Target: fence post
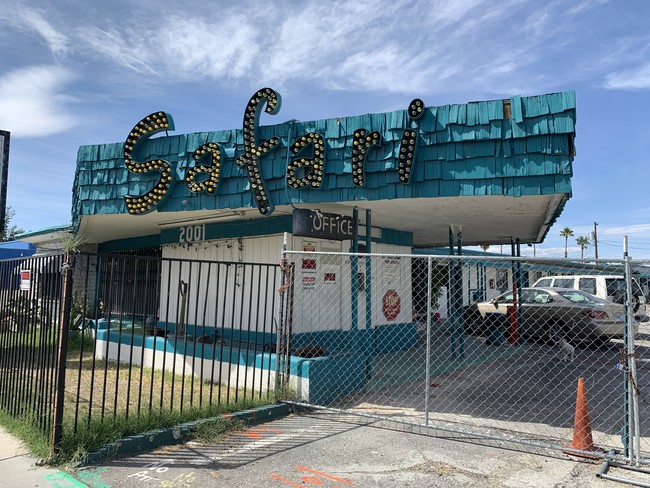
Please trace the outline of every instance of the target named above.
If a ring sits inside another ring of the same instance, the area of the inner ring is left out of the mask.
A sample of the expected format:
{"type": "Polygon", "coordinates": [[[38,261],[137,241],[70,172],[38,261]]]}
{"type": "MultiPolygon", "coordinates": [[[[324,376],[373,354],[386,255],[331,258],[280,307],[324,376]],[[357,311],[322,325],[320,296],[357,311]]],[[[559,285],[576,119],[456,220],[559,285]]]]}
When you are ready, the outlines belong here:
{"type": "Polygon", "coordinates": [[[626,286],[625,295],[625,329],[624,333],[625,361],[624,367],[625,377],[626,403],[625,408],[627,433],[627,442],[625,445],[630,464],[631,464],[634,457],[636,466],[640,465],[640,427],[637,380],[635,356],[633,305],[634,298],[633,294],[632,279],[631,260],[628,254],[628,246],[627,235],[624,239],[625,256],[624,274],[626,286]]]}
{"type": "MultiPolygon", "coordinates": [[[[372,256],[366,255],[365,280],[365,304],[366,318],[365,322],[363,354],[365,358],[366,368],[366,380],[372,376],[372,359],[374,356],[374,351],[372,345],[372,284],[372,256]]],[[[366,234],[365,239],[366,251],[367,255],[372,253],[372,235],[371,210],[366,208],[366,234]]]]}
{"type": "Polygon", "coordinates": [[[72,298],[73,284],[73,273],[75,256],[73,252],[66,252],[65,261],[62,266],[63,284],[61,300],[63,305],[61,309],[58,331],[58,344],[56,362],[56,387],[54,399],[54,418],[52,438],[52,450],[54,454],[59,450],[63,432],[63,422],[65,387],[66,366],[68,339],[68,333],[72,298]]]}
{"type": "Polygon", "coordinates": [[[284,312],[284,303],[286,280],[286,274],[285,270],[287,266],[286,252],[288,236],[286,231],[283,236],[283,243],[280,262],[281,281],[281,285],[278,291],[280,296],[279,311],[279,325],[276,334],[276,364],[275,393],[276,401],[281,400],[281,392],[284,388],[284,380],[283,375],[284,369],[283,362],[284,364],[283,354],[285,343],[284,312]]]}
{"type": "Polygon", "coordinates": [[[432,257],[428,255],[427,264],[427,296],[426,319],[426,355],[425,388],[425,425],[429,426],[429,410],[430,388],[431,348],[431,336],[432,314],[432,257]]]}
{"type": "Polygon", "coordinates": [[[290,381],[290,364],[293,312],[293,277],[294,264],[288,262],[287,255],[288,233],[284,232],[282,251],[280,262],[281,276],[281,286],[279,290],[280,298],[279,310],[280,318],[279,326],[277,331],[276,360],[276,380],[275,384],[276,390],[275,395],[277,400],[282,400],[290,381]]]}

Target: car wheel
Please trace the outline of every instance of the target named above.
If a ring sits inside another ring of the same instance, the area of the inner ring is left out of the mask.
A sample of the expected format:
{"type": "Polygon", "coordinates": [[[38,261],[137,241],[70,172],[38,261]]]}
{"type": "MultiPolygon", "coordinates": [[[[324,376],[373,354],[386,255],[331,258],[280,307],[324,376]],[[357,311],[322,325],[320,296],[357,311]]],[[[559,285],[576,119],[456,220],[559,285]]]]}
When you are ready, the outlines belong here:
{"type": "Polygon", "coordinates": [[[468,334],[481,335],[484,331],[484,321],[480,313],[478,312],[467,315],[465,321],[465,329],[468,334]]]}

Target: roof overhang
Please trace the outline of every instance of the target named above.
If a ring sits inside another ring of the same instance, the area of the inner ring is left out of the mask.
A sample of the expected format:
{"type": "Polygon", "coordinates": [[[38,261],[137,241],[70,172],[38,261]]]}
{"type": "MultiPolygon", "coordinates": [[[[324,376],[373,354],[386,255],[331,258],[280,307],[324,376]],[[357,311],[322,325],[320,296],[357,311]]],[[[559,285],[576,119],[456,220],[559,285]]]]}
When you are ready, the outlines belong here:
{"type": "MultiPolygon", "coordinates": [[[[226,222],[289,215],[297,207],[350,216],[355,205],[365,221],[364,210],[372,211],[372,226],[412,233],[415,247],[449,245],[449,227],[462,231],[463,245],[502,244],[517,238],[522,243],[541,243],[570,197],[575,131],[575,92],[560,93],[433,107],[416,98],[407,110],[315,121],[291,121],[263,127],[256,118],[241,129],[151,137],[173,127],[171,115],[160,112],[142,119],[125,142],[80,147],[73,191],[73,228],[85,243],[99,243],[161,234],[161,230],[197,223],[226,222]],[[166,161],[159,169],[157,161],[166,161]]],[[[265,87],[267,95],[255,94],[246,110],[258,112],[260,100],[277,100],[277,93],[265,87]]]]}
{"type": "MultiPolygon", "coordinates": [[[[502,196],[474,196],[364,201],[296,205],[297,208],[310,208],[343,215],[352,215],[353,207],[358,206],[360,221],[365,224],[365,211],[370,209],[373,227],[385,228],[413,233],[414,247],[447,245],[449,241],[449,227],[453,226],[462,231],[463,245],[493,245],[509,243],[512,238],[517,238],[523,243],[541,243],[569,197],[565,194],[514,197],[502,196]]],[[[143,215],[116,214],[83,216],[80,223],[78,234],[85,243],[95,243],[158,234],[164,229],[181,227],[189,225],[225,222],[263,218],[256,209],[243,208],[239,209],[174,212],[153,212],[143,215]]],[[[290,206],[278,206],[269,218],[280,215],[290,215],[294,209],[290,206]]]]}
{"type": "Polygon", "coordinates": [[[34,244],[39,248],[44,249],[63,249],[66,241],[74,237],[73,231],[71,225],[63,225],[20,234],[16,236],[17,239],[34,244]]]}

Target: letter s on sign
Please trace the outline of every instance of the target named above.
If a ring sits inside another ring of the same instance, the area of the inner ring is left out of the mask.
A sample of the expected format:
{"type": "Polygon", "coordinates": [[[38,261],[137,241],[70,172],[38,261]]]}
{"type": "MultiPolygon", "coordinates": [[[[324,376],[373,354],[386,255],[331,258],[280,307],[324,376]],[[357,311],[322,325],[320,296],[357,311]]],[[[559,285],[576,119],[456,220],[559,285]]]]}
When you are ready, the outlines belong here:
{"type": "Polygon", "coordinates": [[[156,171],[160,173],[160,178],[153,188],[144,194],[139,196],[127,195],[124,199],[129,214],[138,215],[149,212],[167,196],[174,182],[171,167],[167,161],[160,159],[149,160],[144,162],[138,162],[134,160],[133,155],[140,144],[146,141],[153,135],[162,131],[174,130],[174,123],[171,115],[163,112],[157,112],[149,115],[138,122],[131,131],[124,145],[124,159],[127,170],[136,174],[146,173],[156,171]]]}

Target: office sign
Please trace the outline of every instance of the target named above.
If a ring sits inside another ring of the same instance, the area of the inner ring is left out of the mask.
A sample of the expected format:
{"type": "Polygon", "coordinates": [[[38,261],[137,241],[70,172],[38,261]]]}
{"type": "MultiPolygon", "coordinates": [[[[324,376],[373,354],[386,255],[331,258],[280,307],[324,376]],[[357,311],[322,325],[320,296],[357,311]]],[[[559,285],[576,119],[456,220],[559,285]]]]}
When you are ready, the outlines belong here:
{"type": "Polygon", "coordinates": [[[352,240],[355,236],[355,230],[354,221],[352,217],[335,214],[319,212],[307,209],[295,209],[293,213],[293,235],[298,236],[336,240],[352,240]]]}

